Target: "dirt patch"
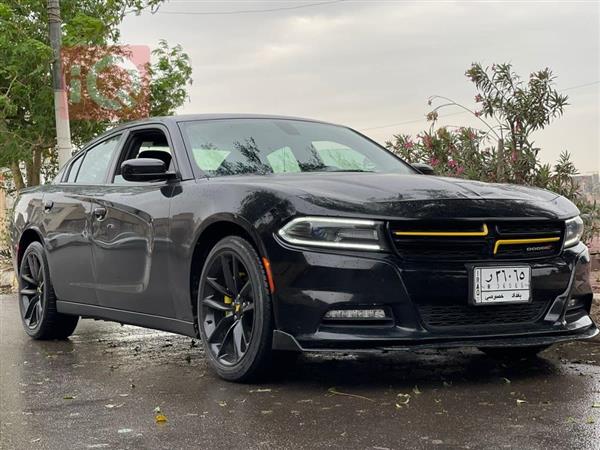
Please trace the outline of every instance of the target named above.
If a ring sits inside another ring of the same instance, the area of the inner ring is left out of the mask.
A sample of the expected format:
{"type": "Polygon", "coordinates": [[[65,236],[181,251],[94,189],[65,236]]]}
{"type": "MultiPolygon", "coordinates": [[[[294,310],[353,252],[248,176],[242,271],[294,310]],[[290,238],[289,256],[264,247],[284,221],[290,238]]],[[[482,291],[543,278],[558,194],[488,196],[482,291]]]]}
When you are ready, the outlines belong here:
{"type": "Polygon", "coordinates": [[[11,264],[10,260],[4,258],[0,258],[0,294],[5,294],[14,292],[15,287],[16,287],[14,271],[11,264]]]}

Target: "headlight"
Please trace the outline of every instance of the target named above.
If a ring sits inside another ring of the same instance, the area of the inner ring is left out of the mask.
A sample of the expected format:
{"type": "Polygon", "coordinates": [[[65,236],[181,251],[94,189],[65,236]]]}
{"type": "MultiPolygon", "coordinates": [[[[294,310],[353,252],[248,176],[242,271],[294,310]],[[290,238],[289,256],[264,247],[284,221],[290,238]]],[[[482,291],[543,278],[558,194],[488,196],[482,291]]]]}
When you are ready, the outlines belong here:
{"type": "Polygon", "coordinates": [[[385,250],[385,244],[383,240],[383,223],[369,220],[328,218],[322,217],[303,217],[294,219],[279,230],[278,234],[287,243],[297,245],[344,249],[380,251],[385,250]]]}
{"type": "Polygon", "coordinates": [[[578,216],[571,219],[565,221],[565,235],[564,248],[569,247],[577,244],[580,240],[583,233],[584,226],[582,218],[578,216]]]}

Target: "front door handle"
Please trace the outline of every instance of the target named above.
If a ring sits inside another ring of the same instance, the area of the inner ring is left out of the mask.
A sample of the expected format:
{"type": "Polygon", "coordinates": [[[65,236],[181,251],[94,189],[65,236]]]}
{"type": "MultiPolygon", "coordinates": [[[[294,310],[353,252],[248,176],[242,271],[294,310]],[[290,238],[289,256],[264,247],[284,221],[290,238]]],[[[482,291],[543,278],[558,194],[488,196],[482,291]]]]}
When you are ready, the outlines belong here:
{"type": "Polygon", "coordinates": [[[51,200],[47,200],[46,202],[45,200],[43,207],[44,205],[44,211],[48,212],[53,208],[54,204],[55,203],[51,200]]]}
{"type": "Polygon", "coordinates": [[[103,221],[106,216],[107,212],[106,208],[102,207],[96,207],[98,208],[94,208],[93,212],[94,218],[98,221],[103,221]]]}

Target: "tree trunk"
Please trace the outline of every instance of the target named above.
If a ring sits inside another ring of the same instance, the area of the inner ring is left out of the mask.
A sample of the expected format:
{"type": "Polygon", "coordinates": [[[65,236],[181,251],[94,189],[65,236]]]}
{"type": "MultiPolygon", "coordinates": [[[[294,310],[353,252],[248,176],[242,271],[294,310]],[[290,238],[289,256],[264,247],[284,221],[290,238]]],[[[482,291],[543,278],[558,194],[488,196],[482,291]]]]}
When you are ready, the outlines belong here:
{"type": "Polygon", "coordinates": [[[40,184],[40,180],[41,176],[40,176],[42,157],[42,149],[34,149],[33,153],[32,168],[31,176],[28,180],[28,186],[36,186],[40,184]]]}
{"type": "Polygon", "coordinates": [[[25,168],[26,182],[27,186],[32,186],[31,182],[33,178],[33,160],[31,160],[25,162],[25,168]]]}
{"type": "Polygon", "coordinates": [[[496,182],[504,182],[504,163],[505,165],[504,156],[504,143],[501,137],[498,141],[497,157],[496,174],[496,182]]]}
{"type": "Polygon", "coordinates": [[[25,188],[25,184],[23,178],[19,165],[17,162],[13,162],[12,164],[11,162],[11,171],[13,179],[16,188],[18,192],[19,191],[25,188]]]}

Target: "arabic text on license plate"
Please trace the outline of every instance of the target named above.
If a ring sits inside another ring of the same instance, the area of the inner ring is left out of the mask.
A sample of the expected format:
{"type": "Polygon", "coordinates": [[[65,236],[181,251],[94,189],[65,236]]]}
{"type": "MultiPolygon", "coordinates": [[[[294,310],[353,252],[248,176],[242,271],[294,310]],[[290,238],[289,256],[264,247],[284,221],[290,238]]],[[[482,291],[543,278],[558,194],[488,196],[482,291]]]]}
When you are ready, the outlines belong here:
{"type": "Polygon", "coordinates": [[[473,298],[475,304],[510,303],[520,303],[529,302],[531,298],[531,268],[527,266],[519,266],[517,267],[475,267],[473,273],[473,298]]]}

